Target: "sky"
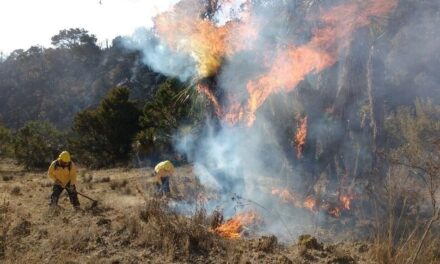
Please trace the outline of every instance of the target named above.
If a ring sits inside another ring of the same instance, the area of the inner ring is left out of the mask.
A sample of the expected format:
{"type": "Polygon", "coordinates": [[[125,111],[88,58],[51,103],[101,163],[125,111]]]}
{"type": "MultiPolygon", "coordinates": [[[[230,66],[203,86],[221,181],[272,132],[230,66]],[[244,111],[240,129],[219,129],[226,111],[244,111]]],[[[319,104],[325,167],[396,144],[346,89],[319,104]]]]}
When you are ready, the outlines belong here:
{"type": "Polygon", "coordinates": [[[0,52],[7,54],[16,49],[27,49],[34,45],[40,45],[46,47],[50,47],[51,37],[57,34],[61,29],[76,28],[83,28],[87,30],[98,38],[98,43],[105,43],[107,38],[110,44],[113,38],[119,35],[125,36],[130,35],[139,27],[152,27],[152,19],[155,15],[172,7],[179,0],[100,0],[80,0],[0,0],[0,52]]]}

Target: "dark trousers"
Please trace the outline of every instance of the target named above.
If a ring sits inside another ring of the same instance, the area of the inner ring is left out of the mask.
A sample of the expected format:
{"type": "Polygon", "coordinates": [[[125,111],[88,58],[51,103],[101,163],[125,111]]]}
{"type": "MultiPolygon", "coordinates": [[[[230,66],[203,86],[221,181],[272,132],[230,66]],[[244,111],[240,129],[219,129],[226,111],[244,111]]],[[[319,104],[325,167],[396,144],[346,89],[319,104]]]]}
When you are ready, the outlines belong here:
{"type": "Polygon", "coordinates": [[[59,198],[64,189],[66,189],[67,193],[68,193],[71,204],[75,207],[79,207],[80,205],[77,194],[76,190],[75,185],[70,185],[70,183],[64,188],[58,184],[54,184],[53,187],[53,191],[51,196],[50,205],[57,205],[58,203],[59,198]]]}
{"type": "Polygon", "coordinates": [[[156,191],[158,195],[169,195],[170,193],[170,180],[168,176],[166,177],[162,177],[161,179],[161,183],[157,183],[156,186],[156,191]]]}

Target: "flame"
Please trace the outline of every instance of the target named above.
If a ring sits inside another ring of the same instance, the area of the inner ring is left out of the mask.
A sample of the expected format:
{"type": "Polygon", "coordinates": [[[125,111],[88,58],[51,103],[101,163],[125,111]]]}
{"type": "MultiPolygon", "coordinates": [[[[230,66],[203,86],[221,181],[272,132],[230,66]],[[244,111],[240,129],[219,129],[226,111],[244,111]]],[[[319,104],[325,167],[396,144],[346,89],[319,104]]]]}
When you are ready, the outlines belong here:
{"type": "Polygon", "coordinates": [[[245,113],[243,108],[239,103],[235,102],[230,104],[228,108],[226,114],[225,112],[222,118],[226,123],[230,125],[234,125],[242,121],[245,115],[245,113]]]}
{"type": "Polygon", "coordinates": [[[278,196],[283,203],[288,203],[298,208],[302,207],[302,204],[300,199],[293,193],[286,188],[282,189],[277,189],[275,188],[271,190],[272,195],[278,196]]]}
{"type": "Polygon", "coordinates": [[[339,195],[339,203],[336,203],[323,200],[318,202],[318,200],[312,195],[307,196],[303,201],[294,193],[286,188],[283,189],[273,188],[272,187],[271,194],[278,197],[282,203],[289,204],[297,208],[304,208],[308,210],[313,213],[317,213],[319,211],[324,211],[329,215],[335,218],[339,218],[342,214],[343,211],[348,211],[351,209],[350,206],[351,201],[354,199],[355,195],[353,194],[343,195],[339,195]]]}
{"type": "Polygon", "coordinates": [[[252,211],[238,214],[213,230],[214,232],[223,237],[231,239],[236,239],[242,236],[241,234],[245,228],[256,224],[261,221],[259,216],[256,212],[252,211]]]}
{"type": "Polygon", "coordinates": [[[316,212],[317,210],[317,201],[313,196],[309,196],[304,200],[303,204],[305,208],[306,208],[312,212],[316,212]]]}
{"type": "Polygon", "coordinates": [[[198,74],[200,78],[212,76],[216,74],[221,65],[223,59],[227,56],[231,56],[237,52],[244,50],[250,47],[252,40],[258,36],[258,28],[255,23],[246,21],[250,18],[250,8],[243,10],[242,21],[230,21],[222,26],[218,26],[214,22],[202,17],[193,17],[202,13],[203,7],[198,0],[182,0],[174,6],[172,10],[158,15],[154,18],[155,30],[158,36],[176,51],[191,55],[197,63],[198,74]],[[246,39],[249,41],[242,41],[246,39]]]}
{"type": "Polygon", "coordinates": [[[309,47],[292,47],[284,51],[279,53],[274,62],[269,72],[265,74],[256,80],[249,81],[247,85],[247,90],[249,94],[249,98],[247,106],[249,113],[247,125],[251,126],[255,120],[255,112],[265,101],[271,94],[283,91],[288,92],[294,89],[305,77],[305,76],[313,71],[320,71],[325,68],[334,64],[336,60],[326,53],[309,47]]]}
{"type": "Polygon", "coordinates": [[[312,212],[316,212],[318,209],[317,204],[317,200],[312,196],[311,195],[306,197],[303,202],[295,193],[289,191],[287,188],[281,189],[272,188],[271,194],[276,196],[280,198],[281,202],[285,203],[290,204],[297,208],[305,208],[312,212]]]}
{"type": "MultiPolygon", "coordinates": [[[[237,122],[245,121],[248,126],[252,126],[256,117],[256,112],[269,96],[274,93],[292,91],[308,74],[321,71],[337,63],[338,51],[345,48],[351,40],[352,33],[358,28],[370,24],[374,17],[384,17],[397,5],[397,0],[356,0],[351,2],[339,5],[328,10],[322,11],[320,16],[307,18],[319,26],[314,29],[311,40],[301,46],[289,45],[272,56],[265,55],[267,68],[267,72],[248,82],[246,88],[249,96],[247,101],[239,104],[229,104],[223,114],[220,116],[218,99],[210,99],[220,117],[233,124],[237,122]]],[[[260,32],[260,26],[252,16],[252,1],[246,0],[239,11],[241,15],[227,22],[223,25],[219,25],[203,16],[206,7],[201,0],[182,0],[174,6],[172,10],[160,14],[154,18],[154,28],[158,36],[174,50],[192,56],[197,64],[198,77],[202,78],[215,75],[219,70],[224,59],[244,50],[252,50],[260,32]]],[[[244,2],[242,0],[209,1],[212,10],[216,10],[223,5],[244,2]]]]}
{"type": "Polygon", "coordinates": [[[307,129],[307,116],[299,120],[299,127],[295,136],[294,143],[295,141],[297,153],[297,157],[298,159],[302,158],[303,151],[305,143],[306,143],[307,129]]]}
{"type": "Polygon", "coordinates": [[[373,16],[385,16],[396,6],[397,0],[371,0],[367,1],[358,1],[351,3],[341,5],[324,12],[318,19],[318,24],[325,25],[314,30],[312,39],[304,45],[299,47],[291,46],[286,49],[279,52],[272,64],[267,73],[260,76],[255,80],[252,80],[247,83],[247,90],[249,94],[249,98],[245,107],[248,114],[247,119],[248,126],[251,126],[255,120],[255,114],[258,109],[271,94],[283,91],[286,92],[292,91],[307,75],[313,72],[319,72],[331,66],[337,62],[338,53],[339,49],[345,48],[349,42],[352,34],[357,28],[370,24],[373,16]]]}
{"type": "Polygon", "coordinates": [[[341,215],[341,211],[339,207],[332,207],[328,209],[328,214],[331,216],[335,218],[339,218],[341,215]]]}
{"type": "Polygon", "coordinates": [[[352,209],[350,207],[351,200],[354,198],[353,195],[342,195],[342,193],[339,197],[339,199],[343,207],[343,209],[348,210],[352,209]]]}
{"type": "Polygon", "coordinates": [[[196,86],[197,91],[200,93],[205,95],[211,103],[214,108],[217,115],[217,116],[221,116],[222,114],[222,109],[220,103],[219,103],[217,98],[212,91],[206,84],[198,83],[196,86]]]}

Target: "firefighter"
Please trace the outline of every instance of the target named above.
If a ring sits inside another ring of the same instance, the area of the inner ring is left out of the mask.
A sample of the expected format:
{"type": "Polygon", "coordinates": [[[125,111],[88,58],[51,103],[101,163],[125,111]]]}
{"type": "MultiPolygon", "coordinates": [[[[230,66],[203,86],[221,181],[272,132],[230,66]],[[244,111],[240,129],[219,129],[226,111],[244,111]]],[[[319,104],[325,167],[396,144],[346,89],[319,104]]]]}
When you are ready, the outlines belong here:
{"type": "Polygon", "coordinates": [[[52,194],[50,200],[50,205],[55,207],[58,203],[59,198],[64,189],[67,191],[71,203],[75,209],[80,209],[80,205],[77,194],[76,189],[77,176],[77,172],[75,164],[71,160],[70,153],[66,151],[60,153],[59,158],[52,162],[48,170],[48,175],[54,182],[52,194]]]}
{"type": "Polygon", "coordinates": [[[172,163],[168,160],[160,162],[156,165],[154,169],[154,173],[156,178],[156,192],[158,196],[164,196],[162,195],[169,196],[170,194],[170,178],[174,173],[174,167],[172,163]]]}

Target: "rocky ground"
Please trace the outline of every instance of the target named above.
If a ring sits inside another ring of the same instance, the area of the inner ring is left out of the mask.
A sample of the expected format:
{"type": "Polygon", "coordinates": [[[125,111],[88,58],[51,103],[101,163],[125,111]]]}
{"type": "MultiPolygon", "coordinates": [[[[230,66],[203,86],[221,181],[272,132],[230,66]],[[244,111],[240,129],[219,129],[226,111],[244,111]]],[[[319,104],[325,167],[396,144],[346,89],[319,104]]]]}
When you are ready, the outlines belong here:
{"type": "MultiPolygon", "coordinates": [[[[2,160],[0,166],[0,262],[5,263],[171,263],[376,263],[371,260],[370,246],[362,243],[347,243],[323,244],[314,237],[307,235],[300,236],[297,242],[289,244],[280,243],[276,237],[270,236],[243,238],[233,240],[220,237],[212,232],[209,226],[211,219],[202,210],[191,217],[186,217],[167,211],[166,201],[153,199],[149,195],[153,189],[152,169],[115,169],[94,171],[80,170],[78,190],[100,201],[96,208],[90,208],[92,202],[80,197],[83,211],[75,211],[70,205],[67,195],[63,194],[58,209],[49,209],[48,201],[52,185],[45,172],[26,172],[9,160],[2,160]]],[[[190,166],[176,168],[178,177],[172,180],[174,199],[179,200],[197,196],[197,192],[200,187],[195,179],[190,166]]]]}

